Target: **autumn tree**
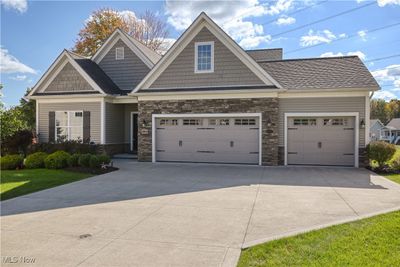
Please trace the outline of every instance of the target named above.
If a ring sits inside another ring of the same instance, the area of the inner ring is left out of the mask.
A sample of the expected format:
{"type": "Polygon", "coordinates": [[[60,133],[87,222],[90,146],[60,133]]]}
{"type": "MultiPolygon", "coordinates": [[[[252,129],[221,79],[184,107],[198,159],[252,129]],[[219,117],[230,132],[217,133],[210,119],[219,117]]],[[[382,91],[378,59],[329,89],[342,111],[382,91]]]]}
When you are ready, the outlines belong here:
{"type": "Polygon", "coordinates": [[[372,99],[370,105],[370,115],[371,119],[379,119],[383,124],[387,124],[391,119],[396,118],[400,118],[400,100],[398,99],[393,99],[388,102],[382,99],[372,99]]]}
{"type": "Polygon", "coordinates": [[[119,12],[109,8],[95,10],[85,23],[83,29],[80,30],[73,51],[84,56],[92,56],[96,51],[115,30],[119,28],[140,41],[154,51],[158,51],[163,43],[165,38],[169,34],[165,23],[158,18],[153,12],[147,11],[138,17],[132,12],[119,12]]]}

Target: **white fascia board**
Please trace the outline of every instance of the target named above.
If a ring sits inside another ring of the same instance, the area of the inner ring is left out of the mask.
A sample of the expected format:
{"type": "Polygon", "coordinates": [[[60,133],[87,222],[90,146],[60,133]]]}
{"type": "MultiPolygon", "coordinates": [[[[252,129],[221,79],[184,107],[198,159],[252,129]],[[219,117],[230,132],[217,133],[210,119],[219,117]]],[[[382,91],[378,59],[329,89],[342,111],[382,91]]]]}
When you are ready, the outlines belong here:
{"type": "Polygon", "coordinates": [[[99,64],[104,57],[119,40],[121,40],[131,49],[133,53],[139,57],[150,69],[154,66],[153,62],[126,36],[120,29],[118,29],[114,31],[114,32],[98,50],[92,58],[93,61],[97,64],[99,64]]]}
{"type": "Polygon", "coordinates": [[[104,98],[105,97],[98,96],[94,97],[94,96],[89,97],[79,96],[74,97],[70,96],[66,96],[58,97],[50,96],[52,97],[45,97],[35,98],[36,102],[39,103],[69,103],[88,102],[99,102],[103,100],[104,98]]]}
{"type": "Polygon", "coordinates": [[[246,91],[240,92],[236,91],[222,92],[204,92],[206,91],[201,92],[187,93],[186,94],[177,92],[160,94],[143,94],[137,95],[139,101],[145,101],[168,100],[187,100],[210,99],[228,99],[251,98],[274,98],[278,97],[278,92],[260,92],[259,90],[256,92],[246,91]]]}
{"type": "Polygon", "coordinates": [[[356,97],[358,96],[363,97],[368,96],[369,92],[370,91],[364,90],[359,90],[355,89],[343,91],[342,89],[334,89],[330,90],[324,89],[319,89],[321,90],[298,91],[294,91],[288,90],[284,92],[279,92],[278,97],[281,98],[307,98],[328,97],[356,97]]]}
{"type": "Polygon", "coordinates": [[[259,78],[266,84],[273,84],[278,88],[282,88],[279,83],[275,80],[255,61],[231,38],[219,27],[206,15],[202,12],[197,18],[181,36],[155,66],[136,87],[131,94],[136,92],[141,89],[148,89],[151,85],[172,62],[201,30],[204,26],[211,32],[233,53],[259,78]]]}

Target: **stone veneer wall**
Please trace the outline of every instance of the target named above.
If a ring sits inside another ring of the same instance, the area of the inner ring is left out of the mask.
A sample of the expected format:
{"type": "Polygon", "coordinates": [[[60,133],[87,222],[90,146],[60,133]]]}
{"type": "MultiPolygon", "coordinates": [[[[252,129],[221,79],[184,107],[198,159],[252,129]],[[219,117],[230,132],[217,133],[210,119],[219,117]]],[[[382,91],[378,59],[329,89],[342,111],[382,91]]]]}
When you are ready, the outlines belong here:
{"type": "Polygon", "coordinates": [[[278,165],[278,98],[253,98],[249,99],[245,99],[213,99],[191,100],[176,100],[154,101],[139,101],[138,107],[139,115],[139,123],[138,140],[139,138],[138,157],[139,161],[152,161],[152,114],[161,114],[216,113],[262,113],[262,161],[263,165],[278,165]]]}

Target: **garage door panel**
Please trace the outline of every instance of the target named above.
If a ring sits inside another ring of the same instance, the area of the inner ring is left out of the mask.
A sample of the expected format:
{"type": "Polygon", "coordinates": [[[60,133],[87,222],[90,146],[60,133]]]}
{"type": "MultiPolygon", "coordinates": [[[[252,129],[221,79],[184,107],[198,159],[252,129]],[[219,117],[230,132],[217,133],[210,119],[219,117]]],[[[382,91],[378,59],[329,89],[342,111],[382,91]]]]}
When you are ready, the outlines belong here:
{"type": "MultiPolygon", "coordinates": [[[[160,120],[168,121],[168,119],[161,118],[156,120],[158,126],[156,129],[156,161],[205,162],[234,163],[240,163],[257,164],[259,160],[259,137],[258,118],[251,118],[256,125],[236,125],[235,118],[227,118],[223,117],[214,119],[212,126],[209,118],[195,118],[202,121],[202,125],[183,125],[183,121],[189,119],[185,117],[185,119],[177,119],[178,123],[172,126],[160,126],[160,120]],[[219,119],[229,120],[229,125],[223,124],[219,124],[219,119]]],[[[249,123],[248,118],[239,121],[242,123],[249,123]]]]}
{"type": "Polygon", "coordinates": [[[313,117],[307,118],[288,118],[288,125],[287,138],[288,164],[342,165],[346,165],[350,166],[354,165],[354,148],[355,141],[354,118],[350,117],[313,117]]]}

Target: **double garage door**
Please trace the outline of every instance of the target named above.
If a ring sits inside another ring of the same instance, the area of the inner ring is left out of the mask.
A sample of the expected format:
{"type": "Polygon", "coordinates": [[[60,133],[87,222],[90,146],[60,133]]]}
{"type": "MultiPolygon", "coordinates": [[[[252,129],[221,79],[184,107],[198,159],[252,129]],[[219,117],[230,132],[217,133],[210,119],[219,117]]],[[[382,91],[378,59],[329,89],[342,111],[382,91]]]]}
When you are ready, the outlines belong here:
{"type": "Polygon", "coordinates": [[[327,165],[354,166],[355,148],[355,121],[354,117],[289,117],[287,121],[287,164],[312,165],[327,165]]]}
{"type": "Polygon", "coordinates": [[[155,145],[156,161],[200,162],[225,163],[234,163],[259,164],[259,117],[238,117],[180,117],[156,118],[155,122],[156,126],[155,131],[155,145]]]}

